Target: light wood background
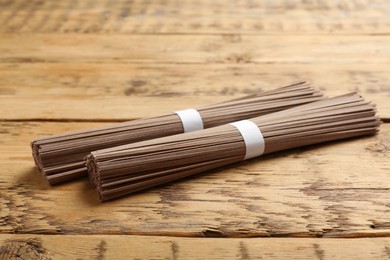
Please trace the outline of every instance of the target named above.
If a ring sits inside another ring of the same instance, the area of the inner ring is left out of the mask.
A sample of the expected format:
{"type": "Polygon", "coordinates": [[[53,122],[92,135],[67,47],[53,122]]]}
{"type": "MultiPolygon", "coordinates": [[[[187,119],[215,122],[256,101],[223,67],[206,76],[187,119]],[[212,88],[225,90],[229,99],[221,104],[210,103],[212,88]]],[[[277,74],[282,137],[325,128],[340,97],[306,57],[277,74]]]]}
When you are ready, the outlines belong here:
{"type": "Polygon", "coordinates": [[[325,1],[283,0],[244,1],[172,0],[83,0],[67,1],[45,0],[0,0],[0,258],[75,259],[266,259],[274,258],[319,259],[390,259],[390,2],[386,0],[325,1]],[[310,81],[330,96],[357,91],[377,104],[379,114],[384,122],[377,136],[308,147],[274,154],[107,203],[99,203],[97,196],[85,179],[53,187],[46,186],[34,167],[28,142],[40,136],[159,114],[225,100],[261,90],[266,90],[301,79],[310,81]]]}

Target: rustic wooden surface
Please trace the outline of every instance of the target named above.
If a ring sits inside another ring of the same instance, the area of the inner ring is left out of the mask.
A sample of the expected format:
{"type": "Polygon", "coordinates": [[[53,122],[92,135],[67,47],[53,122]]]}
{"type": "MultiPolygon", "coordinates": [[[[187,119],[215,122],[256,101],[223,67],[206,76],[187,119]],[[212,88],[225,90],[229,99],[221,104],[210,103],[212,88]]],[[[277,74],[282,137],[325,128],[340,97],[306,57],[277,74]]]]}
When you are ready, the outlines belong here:
{"type": "Polygon", "coordinates": [[[52,236],[36,235],[20,235],[16,237],[11,235],[2,235],[0,239],[0,251],[6,256],[12,256],[17,254],[26,259],[38,258],[43,259],[123,259],[197,259],[201,260],[208,259],[292,259],[351,259],[351,255],[355,255],[353,259],[385,259],[390,257],[389,238],[365,238],[345,240],[342,244],[338,239],[315,239],[289,238],[267,239],[258,238],[246,239],[237,238],[225,239],[214,238],[204,239],[177,237],[151,236],[130,236],[120,235],[116,236],[104,235],[56,235],[52,236]],[[194,254],[194,243],[197,250],[197,254],[194,254]],[[125,254],[129,258],[122,258],[125,254]]]}
{"type": "Polygon", "coordinates": [[[367,259],[390,258],[390,4],[387,0],[325,1],[282,0],[246,1],[162,1],[110,1],[0,0],[0,254],[0,258],[83,259],[201,259],[316,258],[321,259],[346,258],[367,259]],[[292,150],[275,154],[114,201],[101,204],[93,190],[85,179],[53,187],[46,186],[34,167],[29,146],[30,140],[40,136],[159,114],[177,109],[199,106],[267,89],[301,79],[309,80],[330,96],[356,90],[377,104],[378,112],[384,123],[376,136],[292,150]]]}

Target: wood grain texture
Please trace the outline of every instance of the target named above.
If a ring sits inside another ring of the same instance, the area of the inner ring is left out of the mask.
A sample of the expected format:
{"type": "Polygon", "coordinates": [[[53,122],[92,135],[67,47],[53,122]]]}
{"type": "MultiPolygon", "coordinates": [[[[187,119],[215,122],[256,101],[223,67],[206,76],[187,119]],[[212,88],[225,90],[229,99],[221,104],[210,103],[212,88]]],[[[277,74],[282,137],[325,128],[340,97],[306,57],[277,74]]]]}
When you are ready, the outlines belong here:
{"type": "Polygon", "coordinates": [[[376,64],[357,64],[353,63],[333,65],[316,63],[310,64],[182,64],[150,64],[94,63],[77,62],[73,63],[27,63],[0,63],[0,96],[18,97],[38,95],[42,97],[116,97],[154,97],[163,99],[167,97],[180,97],[190,95],[195,95],[202,99],[206,96],[234,96],[251,94],[260,91],[270,90],[280,85],[305,79],[330,95],[336,95],[349,91],[359,91],[366,97],[370,99],[390,95],[390,67],[376,64]]]}
{"type": "Polygon", "coordinates": [[[52,188],[46,185],[33,165],[29,142],[39,136],[108,124],[99,121],[119,121],[138,118],[221,101],[300,80],[309,80],[330,96],[357,90],[377,104],[379,115],[388,123],[390,119],[390,57],[390,3],[386,0],[341,0],[337,1],[275,0],[252,1],[132,0],[61,1],[49,0],[0,0],[0,259],[12,257],[50,259],[232,259],[284,258],[301,259],[390,259],[390,174],[390,123],[384,124],[378,136],[293,150],[254,160],[105,204],[100,204],[95,193],[85,179],[52,188]]]}
{"type": "Polygon", "coordinates": [[[226,63],[230,64],[247,63],[297,63],[310,64],[315,63],[326,64],[365,63],[390,64],[390,49],[388,45],[390,36],[386,35],[369,36],[363,35],[341,35],[336,37],[325,35],[268,35],[242,35],[238,34],[228,35],[178,35],[174,34],[164,35],[149,34],[145,35],[95,34],[7,34],[1,39],[0,50],[1,55],[0,62],[93,62],[98,63],[107,62],[126,63],[130,62],[141,63],[173,63],[177,64],[198,63],[226,63]]]}
{"type": "Polygon", "coordinates": [[[382,125],[380,135],[354,140],[292,150],[249,161],[194,178],[151,190],[118,200],[101,204],[95,192],[85,179],[51,188],[46,185],[33,165],[28,141],[37,136],[69,129],[96,126],[97,123],[76,123],[2,122],[0,164],[2,168],[2,179],[0,183],[0,229],[2,233],[81,234],[136,234],[213,237],[266,237],[270,236],[307,237],[374,237],[390,235],[390,224],[388,220],[390,192],[389,181],[390,124],[382,125]]]}
{"type": "Polygon", "coordinates": [[[183,65],[169,64],[111,64],[78,63],[0,63],[0,102],[5,105],[1,108],[0,119],[13,120],[93,120],[118,121],[146,117],[189,107],[196,107],[270,89],[302,79],[309,80],[329,97],[357,91],[378,105],[378,112],[382,119],[390,119],[390,81],[389,77],[390,67],[373,64],[342,64],[331,66],[324,64],[243,64],[238,65],[224,64],[187,64],[183,65]]]}
{"type": "Polygon", "coordinates": [[[339,239],[322,239],[308,238],[304,239],[274,238],[270,239],[262,238],[223,238],[210,238],[206,239],[169,237],[139,236],[77,235],[54,235],[50,236],[34,235],[4,235],[0,236],[0,258],[19,257],[23,259],[37,258],[42,259],[150,259],[240,259],[244,260],[255,259],[317,259],[321,260],[330,259],[386,259],[390,257],[390,238],[339,239]]]}
{"type": "Polygon", "coordinates": [[[222,0],[210,1],[205,0],[197,1],[186,0],[180,1],[175,0],[163,1],[143,1],[139,0],[129,1],[124,0],[114,1],[107,0],[91,1],[63,1],[47,0],[43,1],[3,0],[0,3],[0,32],[69,33],[81,33],[85,34],[93,32],[106,33],[184,33],[192,34],[207,33],[249,33],[260,34],[269,33],[356,34],[381,34],[390,33],[389,2],[385,0],[324,1],[280,0],[250,1],[231,1],[227,2],[222,0]]]}

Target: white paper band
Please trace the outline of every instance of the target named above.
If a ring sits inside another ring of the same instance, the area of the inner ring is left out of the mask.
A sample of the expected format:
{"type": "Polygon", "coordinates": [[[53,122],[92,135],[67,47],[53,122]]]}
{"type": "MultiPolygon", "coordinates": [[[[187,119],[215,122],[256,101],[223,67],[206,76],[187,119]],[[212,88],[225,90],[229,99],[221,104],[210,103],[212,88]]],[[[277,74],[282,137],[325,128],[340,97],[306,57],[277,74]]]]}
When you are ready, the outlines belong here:
{"type": "Polygon", "coordinates": [[[200,130],[204,129],[203,122],[201,116],[197,110],[193,109],[187,109],[185,110],[175,111],[175,112],[180,118],[182,122],[184,130],[184,133],[200,130]]]}
{"type": "Polygon", "coordinates": [[[259,128],[256,124],[251,121],[247,120],[237,121],[239,122],[229,123],[234,126],[238,129],[244,140],[246,147],[246,154],[244,160],[259,156],[263,154],[265,147],[264,139],[262,134],[259,128]]]}

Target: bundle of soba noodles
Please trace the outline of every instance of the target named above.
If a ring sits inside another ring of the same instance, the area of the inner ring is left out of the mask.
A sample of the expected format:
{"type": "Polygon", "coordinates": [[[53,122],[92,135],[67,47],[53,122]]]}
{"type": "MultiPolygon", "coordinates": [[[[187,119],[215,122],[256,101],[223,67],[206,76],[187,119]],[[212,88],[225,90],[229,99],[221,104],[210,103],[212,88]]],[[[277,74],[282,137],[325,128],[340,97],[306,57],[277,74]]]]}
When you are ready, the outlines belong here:
{"type": "Polygon", "coordinates": [[[315,102],[270,114],[199,131],[145,141],[93,152],[87,157],[87,163],[90,180],[95,186],[102,201],[108,200],[212,169],[269,153],[307,145],[360,136],[374,134],[378,131],[381,122],[376,115],[375,105],[365,101],[357,94],[354,93],[315,102]]]}
{"type": "Polygon", "coordinates": [[[203,108],[182,110],[170,114],[120,123],[98,128],[50,136],[34,140],[31,145],[34,159],[37,166],[50,185],[87,175],[87,170],[83,159],[92,151],[171,135],[212,127],[239,120],[259,116],[315,101],[322,99],[322,94],[315,90],[308,84],[301,82],[270,91],[256,94],[218,104],[210,105],[203,108]]]}

